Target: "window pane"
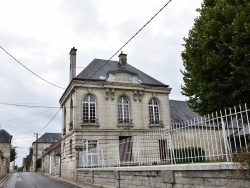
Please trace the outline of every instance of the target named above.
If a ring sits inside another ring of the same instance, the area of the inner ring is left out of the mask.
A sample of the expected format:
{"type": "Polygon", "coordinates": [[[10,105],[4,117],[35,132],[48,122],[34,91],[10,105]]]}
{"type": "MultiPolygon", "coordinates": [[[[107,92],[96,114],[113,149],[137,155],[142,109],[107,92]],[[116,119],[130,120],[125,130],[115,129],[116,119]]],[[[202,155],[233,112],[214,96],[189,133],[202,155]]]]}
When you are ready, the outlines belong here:
{"type": "Polygon", "coordinates": [[[118,123],[128,123],[130,122],[129,105],[129,101],[124,97],[120,97],[118,100],[118,123]]]}
{"type": "Polygon", "coordinates": [[[96,108],[95,97],[91,95],[86,95],[83,100],[83,122],[86,123],[96,123],[96,108]]]}
{"type": "Polygon", "coordinates": [[[150,124],[160,124],[159,108],[159,104],[157,100],[155,99],[151,99],[149,102],[149,118],[150,124]]]}

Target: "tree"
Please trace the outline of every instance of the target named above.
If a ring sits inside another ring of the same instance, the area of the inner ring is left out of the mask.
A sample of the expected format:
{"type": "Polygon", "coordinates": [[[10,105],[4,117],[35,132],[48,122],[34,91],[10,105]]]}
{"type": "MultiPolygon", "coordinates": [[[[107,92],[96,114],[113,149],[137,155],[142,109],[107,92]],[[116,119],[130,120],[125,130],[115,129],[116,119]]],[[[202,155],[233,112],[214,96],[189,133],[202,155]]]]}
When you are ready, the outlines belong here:
{"type": "Polygon", "coordinates": [[[33,152],[33,148],[31,146],[29,149],[29,155],[27,155],[25,160],[23,166],[24,169],[29,170],[31,165],[33,152]]]}
{"type": "Polygon", "coordinates": [[[17,157],[16,148],[11,148],[10,162],[14,161],[17,157]]]}
{"type": "Polygon", "coordinates": [[[234,106],[240,103],[245,103],[250,104],[250,99],[249,95],[250,87],[250,0],[204,0],[200,9],[196,10],[201,14],[195,21],[193,28],[189,32],[188,38],[184,38],[184,51],[181,53],[185,70],[182,71],[184,83],[186,83],[182,87],[182,93],[188,97],[188,104],[192,109],[202,115],[226,108],[234,106]]]}

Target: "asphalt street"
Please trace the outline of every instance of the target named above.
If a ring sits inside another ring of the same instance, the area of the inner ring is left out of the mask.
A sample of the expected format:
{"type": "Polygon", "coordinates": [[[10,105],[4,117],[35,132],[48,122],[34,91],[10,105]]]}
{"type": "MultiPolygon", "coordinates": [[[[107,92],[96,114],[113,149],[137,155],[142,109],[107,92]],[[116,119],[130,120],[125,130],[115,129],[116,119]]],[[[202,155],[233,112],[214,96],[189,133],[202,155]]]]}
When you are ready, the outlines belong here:
{"type": "Polygon", "coordinates": [[[36,173],[28,172],[23,172],[19,173],[15,173],[11,174],[3,184],[2,186],[0,185],[1,188],[72,188],[75,186],[68,185],[50,178],[44,175],[36,173]]]}

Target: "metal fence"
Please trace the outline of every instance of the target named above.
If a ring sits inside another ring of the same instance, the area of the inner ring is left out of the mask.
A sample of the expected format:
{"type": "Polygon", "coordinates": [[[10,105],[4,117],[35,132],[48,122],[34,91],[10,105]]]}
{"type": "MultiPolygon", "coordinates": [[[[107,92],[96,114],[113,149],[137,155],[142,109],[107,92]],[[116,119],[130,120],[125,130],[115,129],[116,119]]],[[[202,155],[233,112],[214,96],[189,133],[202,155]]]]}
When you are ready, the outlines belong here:
{"type": "Polygon", "coordinates": [[[199,117],[182,123],[171,125],[171,127],[160,129],[142,134],[137,136],[127,137],[125,139],[117,141],[117,144],[109,145],[97,145],[94,147],[79,153],[78,167],[104,167],[130,165],[170,164],[209,161],[232,161],[232,157],[233,153],[237,153],[242,151],[249,152],[250,135],[249,110],[246,105],[239,106],[214,113],[203,117],[199,117]]]}

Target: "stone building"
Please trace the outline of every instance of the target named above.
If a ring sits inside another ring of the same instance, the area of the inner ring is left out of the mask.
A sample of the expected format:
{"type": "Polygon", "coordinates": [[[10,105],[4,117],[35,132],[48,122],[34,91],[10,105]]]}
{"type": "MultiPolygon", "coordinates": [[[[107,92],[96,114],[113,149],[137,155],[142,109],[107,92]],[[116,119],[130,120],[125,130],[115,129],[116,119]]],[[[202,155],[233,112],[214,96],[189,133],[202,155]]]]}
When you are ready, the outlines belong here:
{"type": "Polygon", "coordinates": [[[2,152],[4,157],[10,162],[10,158],[11,148],[12,135],[11,135],[6,131],[2,129],[0,131],[0,149],[2,152]]]}
{"type": "MultiPolygon", "coordinates": [[[[70,82],[60,100],[63,113],[62,128],[63,136],[61,144],[62,150],[62,177],[71,179],[75,176],[76,162],[79,152],[83,150],[86,151],[96,148],[96,152],[101,145],[112,144],[119,144],[119,141],[125,139],[129,140],[131,136],[140,134],[146,131],[170,126],[169,94],[171,90],[168,85],[164,84],[144,73],[128,63],[126,54],[121,53],[119,56],[119,61],[110,61],[99,59],[95,59],[81,72],[76,77],[76,49],[72,48],[70,52],[70,82]]],[[[86,158],[91,162],[92,156],[87,154],[86,158]]],[[[121,159],[128,154],[122,153],[121,159]]],[[[135,65],[135,62],[130,63],[135,65]]]]}
{"type": "Polygon", "coordinates": [[[60,140],[62,136],[61,137],[61,133],[44,133],[42,136],[32,143],[33,152],[32,161],[31,171],[35,171],[36,169],[35,167],[36,163],[36,159],[42,158],[42,152],[48,147],[52,144],[60,140]],[[36,149],[37,146],[37,151],[36,149]]]}
{"type": "Polygon", "coordinates": [[[47,148],[43,151],[42,160],[42,172],[50,174],[55,176],[56,175],[60,175],[61,171],[61,140],[58,140],[58,141],[52,144],[47,148]]]}
{"type": "Polygon", "coordinates": [[[5,174],[9,172],[9,168],[11,152],[11,147],[12,135],[11,135],[6,131],[2,129],[0,129],[0,149],[1,153],[0,160],[0,175],[1,175],[5,174]]]}

